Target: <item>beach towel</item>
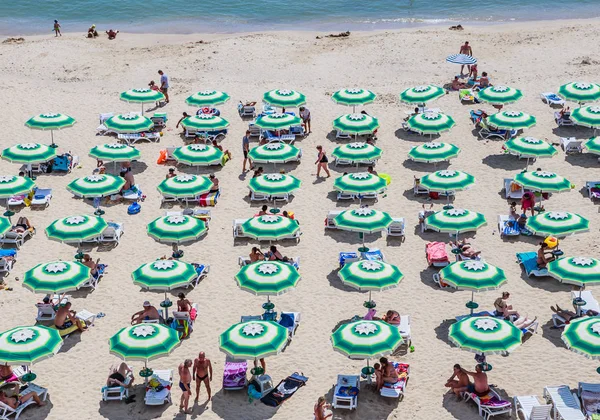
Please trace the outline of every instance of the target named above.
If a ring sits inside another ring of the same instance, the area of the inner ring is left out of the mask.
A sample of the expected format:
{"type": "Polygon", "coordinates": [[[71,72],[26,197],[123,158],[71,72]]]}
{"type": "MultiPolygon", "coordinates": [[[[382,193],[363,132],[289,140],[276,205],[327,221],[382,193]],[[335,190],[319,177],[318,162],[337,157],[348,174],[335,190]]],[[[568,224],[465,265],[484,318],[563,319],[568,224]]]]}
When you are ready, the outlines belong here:
{"type": "Polygon", "coordinates": [[[217,204],[217,200],[220,193],[220,191],[215,191],[217,192],[209,192],[200,196],[199,199],[199,204],[201,207],[214,206],[217,204]]]}
{"type": "Polygon", "coordinates": [[[518,223],[514,220],[509,220],[505,222],[504,221],[503,233],[504,235],[511,236],[519,235],[520,233],[520,229],[518,223]]]}
{"type": "Polygon", "coordinates": [[[596,187],[594,187],[590,189],[590,198],[593,199],[600,199],[600,188],[596,187]]]}
{"type": "Polygon", "coordinates": [[[353,260],[358,259],[358,254],[354,252],[340,252],[339,255],[339,264],[342,268],[348,258],[353,260]]]}
{"type": "Polygon", "coordinates": [[[265,396],[260,400],[265,404],[274,407],[278,406],[288,399],[300,388],[305,385],[308,380],[309,379],[296,372],[282,381],[265,396]]]}
{"type": "Polygon", "coordinates": [[[16,257],[17,253],[18,252],[14,249],[0,249],[0,258],[3,257],[16,257]]]}
{"type": "Polygon", "coordinates": [[[447,262],[449,261],[445,243],[441,242],[431,242],[426,245],[426,256],[428,261],[430,265],[436,262],[447,262]]]}
{"type": "MultiPolygon", "coordinates": [[[[507,407],[511,405],[512,404],[508,401],[499,399],[499,398],[494,395],[490,394],[488,394],[484,396],[478,397],[482,406],[495,407],[493,408],[507,407]]],[[[473,393],[471,394],[476,397],[477,397],[477,395],[473,393]]]]}
{"type": "Polygon", "coordinates": [[[409,376],[410,369],[408,364],[393,362],[392,361],[392,365],[395,369],[398,375],[399,380],[395,383],[388,383],[384,382],[383,386],[380,392],[383,397],[397,398],[403,393],[407,383],[409,376]]]}
{"type": "Polygon", "coordinates": [[[586,414],[590,416],[594,414],[600,413],[600,393],[584,390],[581,394],[581,399],[584,410],[586,414]]]}
{"type": "Polygon", "coordinates": [[[224,367],[223,380],[223,389],[232,388],[243,388],[246,383],[247,361],[242,362],[226,362],[224,367]]]}

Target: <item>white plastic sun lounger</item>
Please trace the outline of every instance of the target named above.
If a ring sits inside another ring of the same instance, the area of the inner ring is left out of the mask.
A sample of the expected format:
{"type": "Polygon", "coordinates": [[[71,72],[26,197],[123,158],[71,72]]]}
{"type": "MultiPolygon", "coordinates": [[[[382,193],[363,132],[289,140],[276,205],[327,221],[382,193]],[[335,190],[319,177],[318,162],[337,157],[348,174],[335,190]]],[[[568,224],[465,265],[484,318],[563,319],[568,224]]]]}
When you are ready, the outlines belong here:
{"type": "Polygon", "coordinates": [[[333,229],[337,229],[337,227],[334,222],[335,217],[339,215],[343,211],[329,211],[326,221],[325,228],[333,229]]]}
{"type": "Polygon", "coordinates": [[[585,417],[581,410],[579,400],[573,396],[568,386],[564,385],[557,386],[548,386],[544,388],[543,394],[547,403],[551,403],[552,406],[553,418],[557,420],[585,420],[585,417]]]}
{"type": "Polygon", "coordinates": [[[248,219],[234,219],[233,224],[233,237],[236,238],[241,238],[246,237],[243,233],[241,229],[241,227],[248,219]]]}
{"type": "Polygon", "coordinates": [[[542,101],[550,106],[562,106],[566,103],[565,102],[562,98],[558,97],[555,93],[551,92],[540,93],[540,97],[542,101]]]}
{"type": "MultiPolygon", "coordinates": [[[[481,399],[477,395],[473,393],[466,392],[463,393],[465,400],[472,400],[478,407],[479,415],[485,420],[498,415],[509,413],[512,411],[511,403],[507,401],[502,405],[486,405],[482,403],[481,399]]],[[[499,400],[502,400],[498,393],[491,387],[489,387],[489,395],[495,397],[499,400]]]]}
{"type": "Polygon", "coordinates": [[[578,140],[574,137],[561,137],[559,141],[562,148],[567,154],[572,153],[581,153],[583,150],[583,142],[580,140],[578,140]]]}
{"type": "MultiPolygon", "coordinates": [[[[29,400],[13,409],[13,408],[6,404],[0,401],[0,420],[8,420],[10,416],[14,415],[15,420],[17,420],[24,409],[32,404],[35,405],[35,401],[31,398],[29,400]]],[[[23,395],[28,394],[26,393],[36,392],[41,399],[45,401],[47,397],[47,389],[41,387],[34,384],[30,383],[27,388],[21,391],[20,394],[23,395]]]]}
{"type": "Polygon", "coordinates": [[[578,384],[577,395],[579,397],[582,410],[587,417],[591,419],[593,414],[597,414],[596,411],[596,407],[600,399],[600,384],[596,384],[586,383],[581,382],[578,384]],[[588,405],[590,406],[588,410],[588,405]]]}
{"type": "Polygon", "coordinates": [[[389,236],[393,236],[404,237],[405,235],[405,219],[403,218],[392,218],[392,222],[388,228],[387,231],[387,235],[389,236]]]}
{"type": "MultiPolygon", "coordinates": [[[[106,386],[102,388],[102,401],[121,401],[127,399],[129,396],[129,388],[120,386],[106,386]]],[[[124,382],[125,385],[129,385],[133,380],[133,376],[132,371],[128,372],[124,382]]],[[[132,368],[130,366],[130,371],[132,368]]]]}
{"type": "Polygon", "coordinates": [[[551,411],[552,407],[551,405],[541,404],[537,396],[530,395],[532,396],[515,396],[514,399],[515,416],[520,419],[519,415],[525,420],[551,420],[551,411]]]}
{"type": "Polygon", "coordinates": [[[165,388],[160,391],[155,391],[151,389],[146,391],[145,398],[145,405],[162,405],[166,403],[171,403],[171,393],[170,388],[172,387],[173,381],[172,370],[154,370],[153,374],[153,378],[158,379],[165,388]]]}
{"type": "Polygon", "coordinates": [[[357,408],[358,399],[358,395],[351,396],[349,395],[340,395],[341,389],[349,387],[360,388],[360,377],[357,375],[338,375],[337,381],[333,395],[333,400],[332,404],[333,408],[340,409],[344,409],[353,410],[357,408]]]}

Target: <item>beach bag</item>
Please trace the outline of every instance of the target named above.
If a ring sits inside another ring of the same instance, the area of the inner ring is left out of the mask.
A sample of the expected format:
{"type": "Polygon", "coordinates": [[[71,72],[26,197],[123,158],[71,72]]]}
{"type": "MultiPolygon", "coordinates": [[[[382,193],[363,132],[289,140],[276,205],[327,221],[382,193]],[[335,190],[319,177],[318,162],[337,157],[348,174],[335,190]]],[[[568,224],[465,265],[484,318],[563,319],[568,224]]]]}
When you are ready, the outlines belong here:
{"type": "Polygon", "coordinates": [[[130,215],[132,215],[140,213],[141,209],[141,205],[139,203],[135,202],[128,206],[127,213],[130,215]]]}
{"type": "Polygon", "coordinates": [[[167,160],[167,150],[165,149],[161,150],[160,150],[158,159],[157,160],[157,164],[162,164],[166,162],[167,160]]]}

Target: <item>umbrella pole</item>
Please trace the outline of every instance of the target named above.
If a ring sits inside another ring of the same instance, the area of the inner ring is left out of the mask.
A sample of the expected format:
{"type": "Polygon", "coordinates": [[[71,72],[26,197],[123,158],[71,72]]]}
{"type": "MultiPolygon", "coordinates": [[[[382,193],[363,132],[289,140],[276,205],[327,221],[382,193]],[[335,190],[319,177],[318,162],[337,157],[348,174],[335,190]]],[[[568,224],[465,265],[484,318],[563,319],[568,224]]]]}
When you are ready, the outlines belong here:
{"type": "Polygon", "coordinates": [[[145,104],[141,103],[141,113],[143,117],[144,111],[144,105],[145,104]]]}
{"type": "Polygon", "coordinates": [[[51,132],[51,143],[50,147],[52,148],[56,148],[57,146],[54,142],[53,131],[55,130],[50,130],[51,132]]]}

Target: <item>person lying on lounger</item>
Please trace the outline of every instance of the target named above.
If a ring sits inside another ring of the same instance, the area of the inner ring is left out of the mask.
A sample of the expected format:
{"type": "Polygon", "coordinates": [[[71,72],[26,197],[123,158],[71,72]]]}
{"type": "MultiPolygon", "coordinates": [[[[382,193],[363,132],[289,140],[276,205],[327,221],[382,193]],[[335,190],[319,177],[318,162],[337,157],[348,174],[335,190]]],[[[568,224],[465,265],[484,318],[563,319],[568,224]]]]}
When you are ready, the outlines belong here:
{"type": "Polygon", "coordinates": [[[19,217],[16,224],[12,227],[11,231],[18,233],[22,233],[32,228],[32,226],[28,219],[25,217],[19,217]]]}
{"type": "Polygon", "coordinates": [[[528,320],[527,314],[525,317],[521,317],[514,321],[513,325],[520,329],[525,329],[532,325],[532,324],[536,322],[537,318],[535,316],[533,320],[529,319],[528,320]]]}
{"type": "Polygon", "coordinates": [[[552,311],[565,320],[565,323],[570,323],[571,320],[585,315],[588,316],[597,316],[600,314],[596,311],[592,310],[582,311],[582,314],[578,317],[577,313],[569,310],[560,308],[557,303],[556,307],[552,306],[550,307],[552,311]]]}
{"type": "Polygon", "coordinates": [[[36,392],[32,391],[22,395],[19,395],[19,390],[15,388],[15,396],[8,397],[5,391],[0,391],[0,402],[4,403],[13,409],[17,409],[21,405],[30,400],[33,399],[38,406],[44,406],[46,403],[41,400],[36,392]]]}
{"type": "Polygon", "coordinates": [[[160,316],[158,311],[155,307],[151,305],[149,301],[145,301],[143,304],[143,310],[136,313],[132,315],[131,320],[131,324],[133,325],[142,323],[145,320],[160,320],[160,316]]]}
{"type": "Polygon", "coordinates": [[[125,362],[123,362],[117,367],[113,367],[110,369],[110,373],[107,379],[106,385],[110,387],[113,386],[120,386],[126,388],[130,388],[132,385],[134,380],[133,376],[133,372],[125,362]],[[128,384],[126,384],[126,378],[130,373],[132,378],[128,384]]]}
{"type": "Polygon", "coordinates": [[[449,387],[459,400],[462,400],[461,393],[466,391],[471,383],[469,377],[461,367],[460,364],[455,364],[453,368],[453,375],[446,381],[445,387],[449,387]]]}
{"type": "Polygon", "coordinates": [[[67,302],[64,306],[61,307],[57,310],[54,322],[55,327],[59,330],[63,330],[72,327],[74,324],[82,333],[86,329],[80,320],[76,318],[76,312],[71,310],[71,302],[67,302]]]}
{"type": "Polygon", "coordinates": [[[450,244],[452,248],[458,248],[460,251],[461,255],[468,258],[474,258],[478,257],[481,253],[481,251],[475,251],[475,249],[465,240],[457,240],[459,241],[455,242],[450,241],[449,244],[450,244]]]}
{"type": "Polygon", "coordinates": [[[401,320],[400,316],[398,312],[394,310],[388,310],[386,314],[383,316],[382,320],[389,324],[395,325],[399,325],[401,321],[401,320]]]}

